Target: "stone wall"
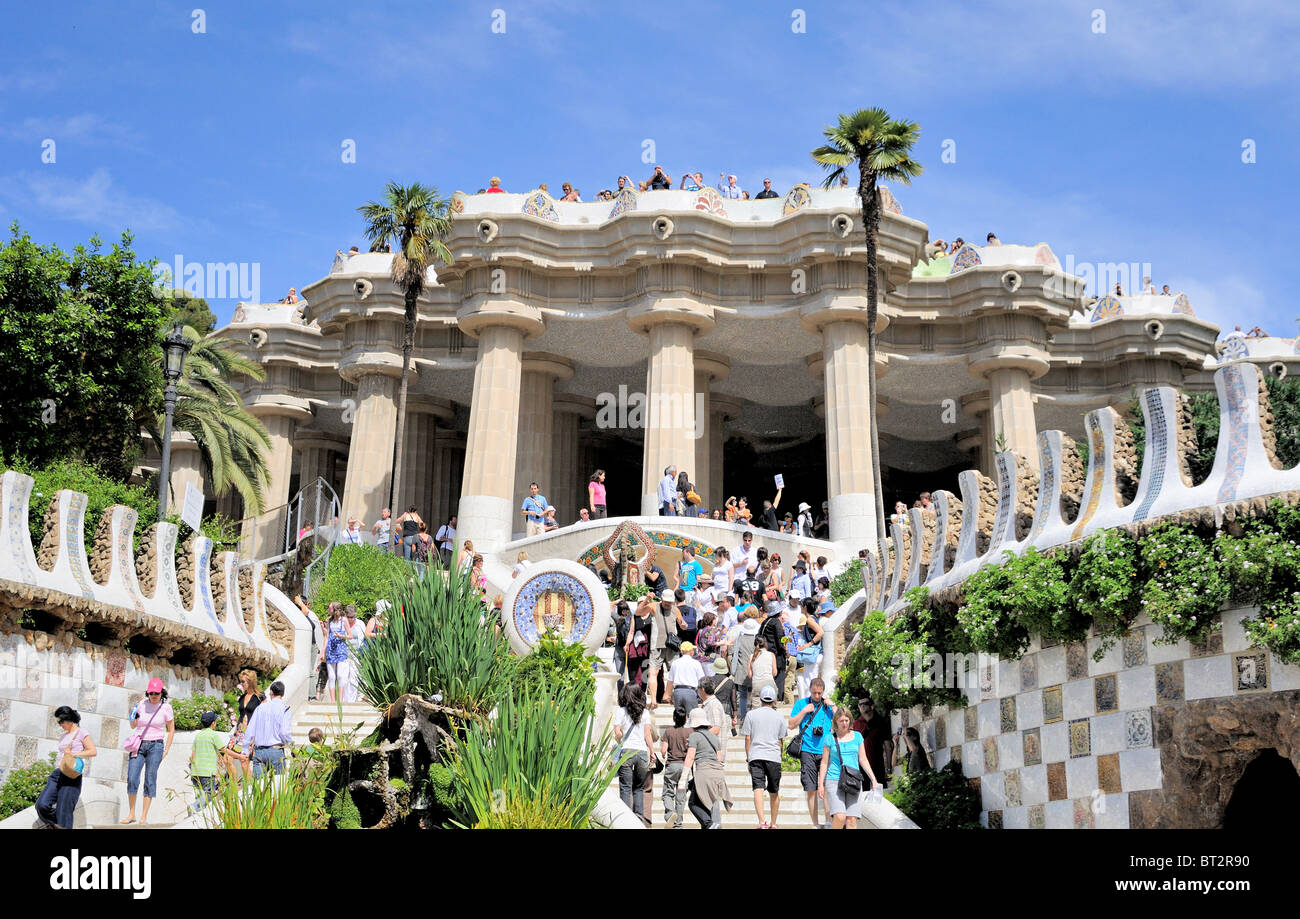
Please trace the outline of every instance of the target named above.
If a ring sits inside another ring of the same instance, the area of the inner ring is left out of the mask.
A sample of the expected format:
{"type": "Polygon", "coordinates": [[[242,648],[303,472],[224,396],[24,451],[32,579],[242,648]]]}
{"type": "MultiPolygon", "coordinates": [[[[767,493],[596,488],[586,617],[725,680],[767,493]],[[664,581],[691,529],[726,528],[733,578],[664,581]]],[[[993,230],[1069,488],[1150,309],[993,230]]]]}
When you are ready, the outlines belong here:
{"type": "Polygon", "coordinates": [[[1062,646],[1034,642],[1019,661],[979,661],[979,686],[967,689],[968,707],[925,712],[919,707],[893,715],[895,729],[910,724],[917,727],[936,768],[956,759],[982,797],[981,822],[994,828],[1217,827],[1238,778],[1259,750],[1273,748],[1300,767],[1300,667],[1282,664],[1275,656],[1249,644],[1240,622],[1256,611],[1242,607],[1222,613],[1222,630],[1200,646],[1156,644],[1163,631],[1141,616],[1127,636],[1096,661],[1099,638],[1062,646]]]}

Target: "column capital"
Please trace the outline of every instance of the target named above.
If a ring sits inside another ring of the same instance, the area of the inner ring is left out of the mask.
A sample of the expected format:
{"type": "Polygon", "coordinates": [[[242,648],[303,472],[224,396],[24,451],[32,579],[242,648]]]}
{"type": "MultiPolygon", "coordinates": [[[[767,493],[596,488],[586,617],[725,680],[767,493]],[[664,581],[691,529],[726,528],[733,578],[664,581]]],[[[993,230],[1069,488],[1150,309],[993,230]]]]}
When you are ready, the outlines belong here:
{"type": "Polygon", "coordinates": [[[697,375],[704,374],[712,381],[723,381],[729,377],[731,366],[731,361],[726,355],[714,352],[697,350],[693,352],[694,370],[697,375]]]}
{"type": "Polygon", "coordinates": [[[1031,380],[1040,378],[1050,370],[1050,355],[1045,351],[1031,344],[1019,342],[1015,343],[998,342],[985,347],[969,356],[968,365],[971,375],[977,379],[985,379],[992,373],[999,370],[1018,369],[1025,371],[1031,380]]]}
{"type": "Polygon", "coordinates": [[[545,352],[524,352],[522,359],[522,373],[539,373],[550,377],[559,382],[564,382],[572,379],[574,372],[574,364],[569,359],[559,355],[545,352]]]}
{"type": "MultiPolygon", "coordinates": [[[[825,355],[823,350],[806,356],[805,360],[810,376],[815,380],[823,380],[825,371],[825,355]]],[[[878,346],[875,357],[876,376],[878,380],[887,374],[890,365],[888,354],[878,346]]]]}
{"type": "Polygon", "coordinates": [[[963,412],[972,417],[989,412],[991,405],[990,393],[985,390],[970,393],[961,397],[960,402],[963,412]]]}
{"type": "Polygon", "coordinates": [[[245,405],[246,410],[260,420],[271,417],[285,417],[297,422],[307,422],[314,418],[309,401],[297,397],[281,394],[266,394],[260,395],[252,402],[245,405]]]}
{"type": "Polygon", "coordinates": [[[738,418],[743,412],[743,402],[739,399],[725,394],[710,393],[709,408],[711,413],[717,413],[722,415],[724,420],[738,418]]]}
{"type": "MultiPolygon", "coordinates": [[[[866,323],[868,300],[865,294],[853,292],[829,291],[815,296],[801,306],[799,320],[804,329],[813,334],[819,333],[828,324],[841,321],[866,323]]],[[[878,307],[875,332],[879,334],[888,327],[889,319],[885,311],[883,289],[878,298],[878,307]]]]}
{"type": "Polygon", "coordinates": [[[321,449],[335,452],[346,453],[348,449],[348,442],[320,432],[310,432],[305,434],[295,433],[294,445],[297,450],[321,449]]]}
{"type": "MultiPolygon", "coordinates": [[[[357,385],[363,377],[375,375],[400,380],[402,368],[402,357],[400,352],[366,350],[367,346],[359,346],[346,353],[341,359],[339,365],[339,374],[348,383],[357,385]]],[[[419,377],[413,360],[411,366],[412,380],[419,377]]]]}
{"type": "Polygon", "coordinates": [[[553,409],[556,414],[573,414],[584,418],[594,415],[596,407],[595,400],[589,397],[567,393],[555,393],[553,397],[553,409]]]}
{"type": "Polygon", "coordinates": [[[450,422],[455,420],[455,409],[453,404],[448,400],[438,398],[421,393],[412,393],[408,391],[406,410],[408,414],[421,414],[430,415],[440,422],[450,422]]]}
{"type": "Polygon", "coordinates": [[[647,333],[651,327],[666,323],[677,323],[690,326],[697,334],[709,333],[716,326],[713,307],[693,299],[680,297],[660,297],[652,299],[647,298],[627,312],[628,326],[634,332],[647,333]]]}
{"type": "Polygon", "coordinates": [[[967,452],[978,449],[984,445],[984,437],[982,431],[977,428],[958,433],[955,438],[955,444],[958,449],[967,452]]]}
{"type": "Polygon", "coordinates": [[[504,326],[518,329],[523,333],[525,340],[539,337],[545,330],[545,323],[540,309],[518,299],[481,295],[470,299],[457,313],[458,326],[465,334],[478,338],[485,327],[504,326]]]}

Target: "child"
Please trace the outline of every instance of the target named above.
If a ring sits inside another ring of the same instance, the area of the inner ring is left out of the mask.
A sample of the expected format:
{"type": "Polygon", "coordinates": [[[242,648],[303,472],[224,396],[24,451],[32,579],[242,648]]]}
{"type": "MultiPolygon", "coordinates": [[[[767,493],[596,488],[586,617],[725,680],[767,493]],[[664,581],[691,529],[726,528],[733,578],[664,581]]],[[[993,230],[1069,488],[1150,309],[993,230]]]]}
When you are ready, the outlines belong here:
{"type": "Polygon", "coordinates": [[[217,719],[216,712],[208,711],[201,715],[202,730],[195,735],[190,762],[191,781],[197,792],[195,810],[202,810],[217,791],[217,776],[221,754],[225,746],[226,738],[212,727],[217,719]]]}

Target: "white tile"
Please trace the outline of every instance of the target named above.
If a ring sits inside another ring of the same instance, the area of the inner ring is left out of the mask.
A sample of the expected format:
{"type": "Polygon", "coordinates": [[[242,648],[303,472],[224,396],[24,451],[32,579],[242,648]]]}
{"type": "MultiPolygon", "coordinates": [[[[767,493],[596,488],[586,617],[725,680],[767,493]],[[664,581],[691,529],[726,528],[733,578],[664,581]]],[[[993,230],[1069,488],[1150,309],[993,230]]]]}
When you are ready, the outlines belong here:
{"type": "Polygon", "coordinates": [[[951,755],[949,748],[945,747],[935,751],[933,758],[933,766],[938,771],[948,764],[951,755]]]}
{"type": "Polygon", "coordinates": [[[1023,741],[1022,736],[1018,731],[999,735],[997,739],[998,749],[998,762],[1000,770],[1017,769],[1023,765],[1023,741]]]}
{"type": "Polygon", "coordinates": [[[1066,722],[1057,722],[1043,726],[1040,737],[1042,758],[1044,764],[1062,761],[1069,758],[1068,733],[1068,726],[1066,722]]]}
{"type": "Polygon", "coordinates": [[[79,687],[67,686],[57,686],[44,689],[42,693],[42,701],[53,708],[65,705],[76,708],[79,701],[79,687]]]}
{"type": "Polygon", "coordinates": [[[1000,732],[1000,702],[997,698],[981,703],[978,708],[977,725],[980,739],[996,735],[1000,732]]]}
{"type": "Polygon", "coordinates": [[[1185,699],[1191,700],[1233,695],[1231,659],[1223,654],[1211,657],[1186,660],[1184,667],[1185,699]]]}
{"type": "Polygon", "coordinates": [[[8,732],[20,737],[35,737],[40,738],[46,736],[49,717],[49,706],[16,700],[10,702],[10,711],[8,732]]]}
{"type": "Polygon", "coordinates": [[[1073,829],[1073,802],[1069,800],[1047,802],[1045,806],[1045,829],[1073,829]]]}
{"type": "Polygon", "coordinates": [[[1104,795],[1098,798],[1095,816],[1095,827],[1099,829],[1129,829],[1129,808],[1126,793],[1104,795]]]}
{"type": "Polygon", "coordinates": [[[1021,799],[1024,805],[1045,804],[1048,799],[1048,791],[1045,765],[1027,766],[1021,769],[1021,799]]]}
{"type": "Polygon", "coordinates": [[[22,678],[22,670],[11,663],[7,664],[0,663],[0,699],[13,698],[18,698],[23,685],[22,678]]]}
{"type": "Polygon", "coordinates": [[[967,777],[973,777],[982,775],[984,771],[982,745],[980,741],[970,741],[962,745],[962,761],[963,775],[967,777]]]}
{"type": "Polygon", "coordinates": [[[98,691],[97,711],[101,714],[126,717],[131,707],[131,694],[125,688],[100,684],[98,691]]]}
{"type": "Polygon", "coordinates": [[[1102,657],[1100,661],[1094,660],[1093,655],[1101,645],[1101,639],[1097,637],[1090,637],[1087,642],[1086,650],[1090,675],[1103,675],[1117,671],[1123,667],[1122,640],[1117,640],[1102,657]]]}
{"type": "Polygon", "coordinates": [[[1095,711],[1094,685],[1092,679],[1084,679],[1064,684],[1062,691],[1063,713],[1065,721],[1092,716],[1095,711]]]}
{"type": "Polygon", "coordinates": [[[1040,688],[1047,687],[1065,682],[1067,676],[1065,650],[1063,644],[1040,652],[1038,659],[1038,684],[1040,688]]]}
{"type": "Polygon", "coordinates": [[[1005,806],[1004,779],[1002,772],[993,772],[983,775],[980,785],[983,810],[1000,810],[1005,806]]]}
{"type": "Polygon", "coordinates": [[[960,709],[951,712],[945,716],[947,724],[946,728],[949,745],[955,745],[958,741],[963,742],[967,739],[964,736],[964,717],[963,713],[964,709],[960,709]]]}
{"type": "Polygon", "coordinates": [[[81,718],[80,727],[88,733],[92,739],[101,736],[102,730],[102,716],[84,711],[80,711],[81,718]]]}
{"type": "Polygon", "coordinates": [[[1005,829],[1028,829],[1028,809],[1024,806],[1003,809],[1003,825],[1005,829]]]}
{"type": "Polygon", "coordinates": [[[0,733],[0,768],[7,767],[12,761],[16,740],[16,736],[10,733],[0,733]]]}
{"type": "Polygon", "coordinates": [[[1172,645],[1157,644],[1155,640],[1162,635],[1161,626],[1152,625],[1146,630],[1147,642],[1147,658],[1149,663],[1155,664],[1188,659],[1191,655],[1189,643],[1184,639],[1180,639],[1172,645]]]}
{"type": "Polygon", "coordinates": [[[1228,653],[1246,650],[1253,645],[1248,638],[1242,625],[1242,620],[1257,613],[1254,608],[1245,608],[1225,611],[1221,614],[1223,650],[1228,653]]]}
{"type": "Polygon", "coordinates": [[[1147,748],[1120,752],[1121,787],[1127,792],[1151,789],[1162,788],[1162,776],[1160,760],[1160,752],[1158,748],[1147,748]]]}
{"type": "Polygon", "coordinates": [[[1043,713],[1042,690],[1036,690],[1022,693],[1017,696],[1016,708],[1018,728],[1022,730],[1028,728],[1036,727],[1042,725],[1043,713]]]}
{"type": "Polygon", "coordinates": [[[1269,664],[1270,690],[1277,691],[1300,689],[1300,666],[1283,664],[1276,655],[1270,655],[1269,664]]]}
{"type": "Polygon", "coordinates": [[[1090,797],[1098,789],[1098,777],[1095,757],[1087,756],[1066,760],[1066,769],[1067,795],[1070,799],[1090,797]]]}
{"type": "Polygon", "coordinates": [[[1124,711],[1094,717],[1090,726],[1091,736],[1091,749],[1094,754],[1098,755],[1118,752],[1126,748],[1126,724],[1124,711]]]}
{"type": "Polygon", "coordinates": [[[58,746],[58,741],[54,739],[42,738],[37,741],[37,748],[36,761],[43,764],[48,762],[48,759],[51,754],[57,754],[58,746]]]}
{"type": "Polygon", "coordinates": [[[1148,708],[1156,704],[1154,666],[1148,665],[1128,670],[1118,672],[1118,703],[1121,710],[1148,708]]]}
{"type": "Polygon", "coordinates": [[[1016,694],[1020,688],[1020,671],[1019,660],[1001,660],[995,672],[995,693],[999,698],[1016,694]]]}
{"type": "Polygon", "coordinates": [[[101,781],[120,781],[122,765],[126,757],[126,751],[119,749],[106,749],[101,745],[92,763],[90,775],[101,781]]]}

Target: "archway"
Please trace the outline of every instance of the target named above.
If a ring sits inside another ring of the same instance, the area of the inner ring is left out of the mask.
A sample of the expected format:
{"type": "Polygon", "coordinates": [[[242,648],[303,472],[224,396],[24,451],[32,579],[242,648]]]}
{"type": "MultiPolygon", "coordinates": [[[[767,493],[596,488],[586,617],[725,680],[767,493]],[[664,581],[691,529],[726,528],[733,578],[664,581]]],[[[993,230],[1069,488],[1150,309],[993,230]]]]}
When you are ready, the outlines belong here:
{"type": "Polygon", "coordinates": [[[1263,751],[1249,763],[1235,786],[1225,811],[1223,825],[1225,829],[1253,831],[1293,826],[1300,820],[1300,775],[1290,761],[1280,755],[1276,749],[1270,748],[1263,751]]]}

